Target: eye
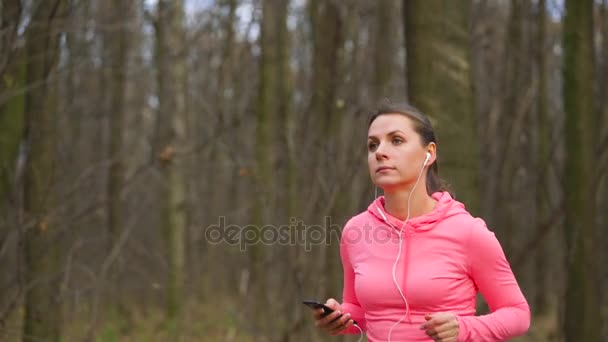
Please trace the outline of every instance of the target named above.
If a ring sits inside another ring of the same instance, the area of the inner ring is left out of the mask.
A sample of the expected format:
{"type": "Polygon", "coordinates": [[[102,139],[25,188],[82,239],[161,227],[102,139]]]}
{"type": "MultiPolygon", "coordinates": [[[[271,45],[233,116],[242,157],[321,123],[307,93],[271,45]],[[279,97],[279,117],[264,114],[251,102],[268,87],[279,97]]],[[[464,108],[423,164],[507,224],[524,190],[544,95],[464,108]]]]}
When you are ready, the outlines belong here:
{"type": "Polygon", "coordinates": [[[371,141],[372,142],[368,142],[368,150],[370,151],[374,151],[377,147],[378,146],[377,142],[371,141]]]}
{"type": "Polygon", "coordinates": [[[404,142],[404,140],[402,138],[398,137],[394,137],[392,141],[392,142],[394,145],[398,145],[404,142]]]}

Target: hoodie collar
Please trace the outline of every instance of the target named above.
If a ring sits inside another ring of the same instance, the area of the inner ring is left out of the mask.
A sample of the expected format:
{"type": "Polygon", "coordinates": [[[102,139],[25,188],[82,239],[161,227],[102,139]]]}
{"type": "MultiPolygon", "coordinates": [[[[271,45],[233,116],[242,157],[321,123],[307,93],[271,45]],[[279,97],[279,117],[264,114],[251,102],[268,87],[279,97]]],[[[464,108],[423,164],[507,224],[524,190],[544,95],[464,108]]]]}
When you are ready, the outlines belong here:
{"type": "MultiPolygon", "coordinates": [[[[463,204],[453,199],[448,192],[436,192],[431,195],[437,202],[433,210],[430,212],[420,216],[410,218],[405,227],[406,231],[415,232],[427,231],[433,229],[439,222],[448,217],[463,213],[467,213],[463,204]]],[[[381,221],[386,223],[399,231],[403,225],[404,221],[397,218],[385,211],[385,200],[384,196],[380,196],[369,205],[368,210],[372,215],[381,221]]]]}

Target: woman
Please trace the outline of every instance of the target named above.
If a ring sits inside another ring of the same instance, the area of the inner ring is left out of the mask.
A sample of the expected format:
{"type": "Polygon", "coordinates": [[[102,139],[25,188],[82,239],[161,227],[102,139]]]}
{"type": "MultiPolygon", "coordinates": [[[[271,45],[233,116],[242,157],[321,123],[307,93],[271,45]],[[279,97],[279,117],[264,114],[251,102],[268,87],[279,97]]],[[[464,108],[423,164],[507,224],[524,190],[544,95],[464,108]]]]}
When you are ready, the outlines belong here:
{"type": "Polygon", "coordinates": [[[530,323],[530,309],[519,287],[501,247],[494,234],[486,228],[484,221],[469,214],[463,204],[453,199],[438,177],[437,146],[432,125],[426,116],[411,106],[386,103],[371,117],[368,126],[368,164],[372,181],[384,191],[384,195],[372,202],[366,210],[348,221],[342,233],[340,250],[344,273],[343,303],[339,303],[331,297],[325,304],[336,311],[323,318],[321,309],[312,313],[317,326],[331,335],[367,333],[368,341],[502,341],[526,333],[530,323]],[[475,316],[476,296],[479,290],[489,305],[491,313],[483,316],[475,316]]]}

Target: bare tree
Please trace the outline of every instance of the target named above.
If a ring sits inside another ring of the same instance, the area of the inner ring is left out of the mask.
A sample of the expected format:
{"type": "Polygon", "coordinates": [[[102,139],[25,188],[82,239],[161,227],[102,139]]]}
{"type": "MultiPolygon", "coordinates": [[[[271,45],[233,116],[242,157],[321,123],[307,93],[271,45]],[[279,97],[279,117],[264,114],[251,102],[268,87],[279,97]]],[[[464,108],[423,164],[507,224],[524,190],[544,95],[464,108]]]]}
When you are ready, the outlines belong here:
{"type": "Polygon", "coordinates": [[[479,207],[478,178],[478,164],[479,150],[473,113],[473,102],[468,49],[469,41],[470,4],[440,1],[404,0],[403,13],[405,34],[408,99],[434,120],[439,141],[438,161],[442,168],[442,174],[454,187],[457,198],[463,200],[472,211],[476,212],[479,207]]]}
{"type": "Polygon", "coordinates": [[[382,98],[390,95],[391,80],[394,73],[395,65],[395,59],[397,46],[394,42],[394,38],[387,32],[394,32],[397,27],[394,16],[396,8],[396,2],[392,0],[380,0],[376,2],[376,16],[373,53],[374,57],[374,75],[373,88],[374,97],[371,101],[378,101],[382,98]]]}
{"type": "MultiPolygon", "coordinates": [[[[3,80],[0,85],[0,198],[5,199],[9,198],[10,185],[14,178],[15,165],[20,143],[23,126],[23,111],[24,97],[21,90],[25,87],[25,63],[17,61],[23,60],[19,56],[22,49],[18,49],[18,29],[22,11],[21,2],[17,0],[5,0],[0,3],[0,77],[3,80]]],[[[0,209],[4,204],[4,200],[0,200],[0,209]]]]}
{"type": "MultiPolygon", "coordinates": [[[[536,193],[537,226],[540,231],[542,228],[540,222],[544,222],[549,219],[549,214],[550,204],[547,199],[549,191],[549,171],[551,160],[551,151],[550,147],[551,141],[551,125],[548,115],[547,56],[547,40],[546,35],[547,17],[546,0],[540,0],[537,5],[537,48],[536,46],[538,77],[537,122],[538,131],[536,136],[538,157],[536,167],[537,172],[536,193]]],[[[549,271],[546,265],[549,259],[547,244],[542,239],[537,247],[535,273],[535,281],[537,289],[535,299],[533,306],[538,314],[544,314],[548,312],[549,298],[547,285],[549,271]]]]}
{"type": "Polygon", "coordinates": [[[160,184],[160,197],[162,201],[162,217],[161,222],[168,260],[167,299],[166,312],[170,324],[177,320],[182,309],[183,300],[185,244],[184,238],[186,221],[185,204],[185,181],[183,175],[183,159],[179,152],[183,150],[185,129],[185,88],[187,80],[185,65],[184,52],[185,47],[184,10],[183,0],[160,0],[158,6],[156,28],[156,54],[158,70],[158,93],[159,107],[157,123],[157,140],[156,149],[158,162],[162,176],[162,184],[160,184]]]}
{"type": "MultiPolygon", "coordinates": [[[[333,144],[331,137],[335,137],[342,122],[343,112],[338,103],[338,82],[342,77],[341,66],[344,37],[343,19],[340,5],[336,2],[313,0],[308,3],[309,16],[312,33],[312,70],[311,97],[309,108],[308,127],[316,127],[316,130],[307,130],[309,141],[313,142],[312,146],[306,146],[317,151],[316,158],[310,158],[312,171],[306,182],[321,182],[313,191],[313,195],[310,200],[316,214],[314,218],[318,220],[333,213],[336,200],[327,200],[335,198],[338,187],[329,184],[338,184],[339,174],[332,173],[329,166],[337,154],[337,146],[333,144]]],[[[340,259],[336,248],[330,244],[322,246],[319,256],[323,271],[328,277],[320,279],[318,286],[320,295],[326,298],[330,296],[336,287],[334,274],[337,270],[335,261],[340,259]]]]}
{"type": "MultiPolygon", "coordinates": [[[[130,34],[129,26],[133,19],[133,9],[130,1],[113,0],[104,2],[103,34],[104,58],[104,90],[109,123],[108,179],[106,184],[107,198],[107,222],[110,239],[108,245],[108,255],[112,254],[113,249],[118,248],[118,243],[125,230],[123,209],[125,205],[122,194],[124,189],[125,169],[124,140],[127,113],[126,96],[127,72],[129,68],[130,34]]],[[[121,292],[121,272],[124,262],[119,254],[117,266],[111,282],[113,288],[110,292],[114,297],[121,292]]],[[[125,308],[120,301],[112,301],[118,313],[123,319],[127,317],[125,308]]]]}
{"type": "Polygon", "coordinates": [[[45,1],[36,1],[26,36],[27,83],[31,88],[25,96],[25,136],[28,146],[27,164],[24,181],[24,221],[22,226],[24,237],[24,251],[26,268],[25,315],[23,329],[23,341],[37,341],[43,338],[53,341],[60,341],[61,309],[59,298],[60,275],[62,256],[61,231],[57,225],[58,219],[55,214],[56,204],[56,137],[57,133],[56,120],[55,92],[49,85],[48,80],[58,60],[60,29],[60,16],[64,9],[64,1],[45,1]]]}
{"type": "Polygon", "coordinates": [[[591,178],[594,161],[594,150],[586,147],[595,146],[594,108],[594,86],[595,72],[593,38],[593,0],[576,1],[567,0],[564,24],[564,106],[566,114],[566,167],[564,181],[566,208],[565,230],[566,236],[568,273],[565,307],[564,328],[566,341],[601,341],[601,321],[598,279],[598,266],[597,259],[593,254],[596,249],[597,233],[593,192],[591,188],[591,178]]]}

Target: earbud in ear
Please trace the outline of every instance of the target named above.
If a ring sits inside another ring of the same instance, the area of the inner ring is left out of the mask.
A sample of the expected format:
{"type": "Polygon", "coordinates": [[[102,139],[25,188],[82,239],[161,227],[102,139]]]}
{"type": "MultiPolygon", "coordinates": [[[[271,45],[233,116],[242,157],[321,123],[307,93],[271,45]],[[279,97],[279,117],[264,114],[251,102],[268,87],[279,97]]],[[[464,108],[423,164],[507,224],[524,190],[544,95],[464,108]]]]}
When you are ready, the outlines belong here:
{"type": "Polygon", "coordinates": [[[430,159],[431,158],[431,154],[432,153],[428,152],[426,154],[425,162],[424,160],[423,167],[426,166],[426,165],[430,159]]]}

